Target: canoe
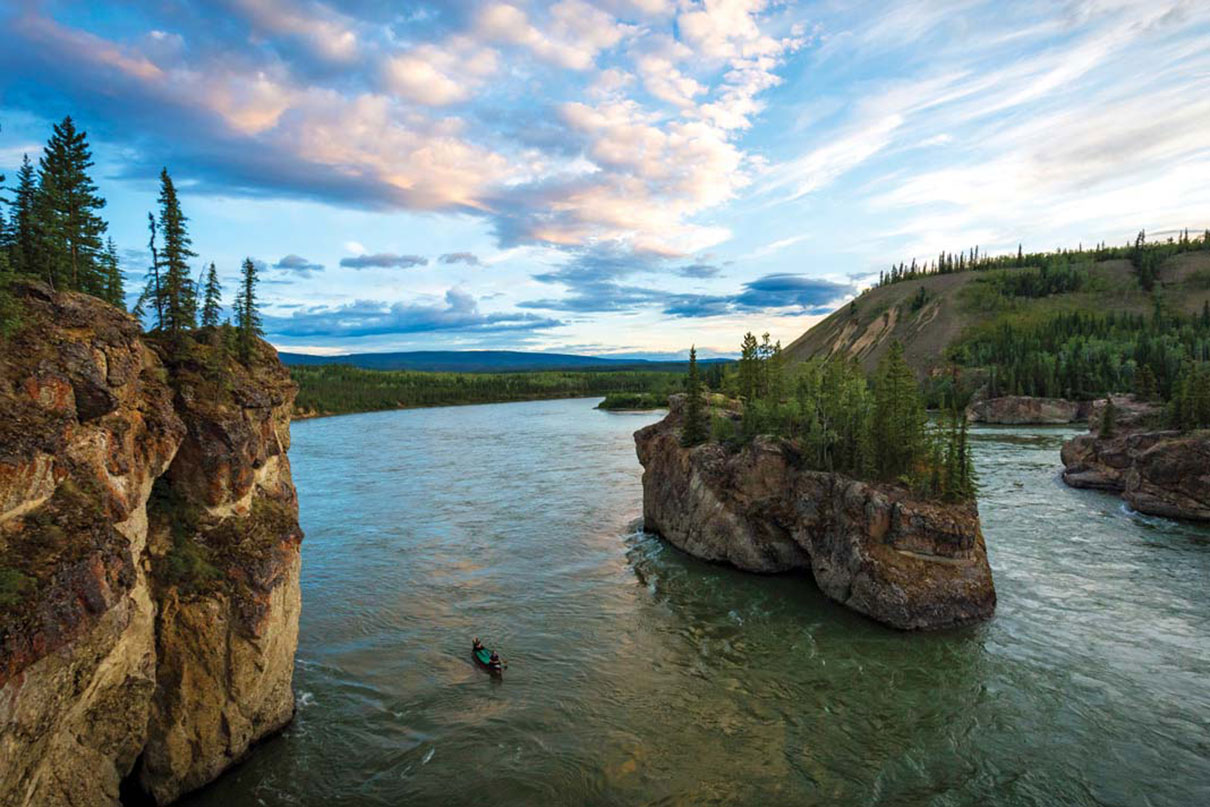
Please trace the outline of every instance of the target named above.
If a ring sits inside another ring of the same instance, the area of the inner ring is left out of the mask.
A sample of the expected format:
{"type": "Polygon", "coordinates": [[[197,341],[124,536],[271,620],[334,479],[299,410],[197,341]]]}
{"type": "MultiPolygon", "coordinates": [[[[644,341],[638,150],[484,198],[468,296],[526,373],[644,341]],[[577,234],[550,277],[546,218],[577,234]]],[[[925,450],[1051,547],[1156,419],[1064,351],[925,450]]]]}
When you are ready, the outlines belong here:
{"type": "Polygon", "coordinates": [[[498,665],[493,666],[490,660],[491,651],[485,648],[478,650],[473,650],[473,655],[476,661],[481,665],[486,668],[492,673],[497,675],[502,674],[502,667],[498,665]]]}

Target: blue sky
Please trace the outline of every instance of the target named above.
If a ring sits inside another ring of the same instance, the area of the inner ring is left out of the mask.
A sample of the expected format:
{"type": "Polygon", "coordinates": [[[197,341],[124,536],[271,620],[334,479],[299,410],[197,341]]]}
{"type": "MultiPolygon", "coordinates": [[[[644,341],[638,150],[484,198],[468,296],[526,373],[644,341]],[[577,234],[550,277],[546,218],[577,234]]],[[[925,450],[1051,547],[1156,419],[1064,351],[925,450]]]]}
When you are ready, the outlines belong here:
{"type": "Polygon", "coordinates": [[[35,156],[53,121],[69,113],[90,133],[109,224],[134,285],[146,262],[146,224],[161,165],[176,178],[201,264],[214,260],[230,290],[244,255],[262,261],[268,338],[280,347],[322,352],[416,349],[501,348],[625,354],[732,353],[745,329],[790,341],[894,262],[977,246],[991,252],[1130,240],[1135,232],[1210,227],[1210,4],[1201,0],[782,2],[755,0],[598,0],[412,3],[383,0],[169,0],[165,2],[0,2],[0,167],[11,179],[23,151],[35,156]]]}

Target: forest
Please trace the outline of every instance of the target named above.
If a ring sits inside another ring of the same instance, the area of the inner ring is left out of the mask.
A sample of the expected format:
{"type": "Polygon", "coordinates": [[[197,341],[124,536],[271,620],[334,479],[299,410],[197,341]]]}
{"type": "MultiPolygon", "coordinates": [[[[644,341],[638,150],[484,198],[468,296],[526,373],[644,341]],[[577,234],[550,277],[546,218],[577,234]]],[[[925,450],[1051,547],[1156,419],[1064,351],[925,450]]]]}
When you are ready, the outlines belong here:
{"type": "Polygon", "coordinates": [[[1140,231],[1132,243],[1121,246],[1112,246],[1102,243],[1093,248],[1061,249],[1049,252],[1025,253],[1020,245],[1016,254],[992,255],[981,253],[979,246],[956,253],[943,251],[933,261],[919,262],[914,258],[910,263],[901,262],[880,273],[877,287],[915,280],[931,275],[1003,269],[1032,269],[1035,278],[1017,281],[1018,273],[1011,273],[1010,283],[1020,285],[1019,296],[1038,296],[1076,289],[1061,286],[1076,279],[1070,274],[1072,266],[1116,259],[1129,259],[1142,288],[1148,292],[1154,288],[1160,265],[1173,256],[1192,251],[1210,251],[1210,228],[1199,237],[1184,229],[1179,236],[1159,241],[1147,241],[1146,231],[1140,231]],[[1047,275],[1057,284],[1048,290],[1034,285],[1038,274],[1047,275]]]}
{"type": "MultiPolygon", "coordinates": [[[[25,154],[10,196],[4,199],[9,215],[0,217],[0,339],[21,325],[21,312],[10,285],[21,277],[39,279],[56,290],[84,292],[125,310],[125,280],[112,238],[104,238],[109,226],[99,213],[107,204],[89,173],[94,164],[86,133],[77,129],[71,116],[56,124],[35,166],[25,154]]],[[[258,267],[250,257],[243,262],[240,286],[231,305],[233,320],[220,321],[223,292],[213,263],[194,279],[188,260],[196,256],[174,182],[166,169],[161,170],[157,213],[148,213],[148,247],[151,257],[143,287],[132,312],[143,324],[150,320],[149,337],[166,341],[169,358],[188,355],[191,344],[204,339],[224,353],[238,354],[245,363],[253,354],[262,328],[257,296],[258,267]]]]}
{"type": "Polygon", "coordinates": [[[956,501],[974,498],[977,485],[968,443],[966,417],[954,401],[939,419],[927,418],[924,397],[898,343],[894,343],[870,379],[855,361],[813,359],[787,368],[779,343],[771,343],[767,333],[760,342],[749,332],[742,341],[740,361],[724,370],[722,392],[742,402],[742,415],[712,409],[707,402],[707,386],[699,376],[693,350],[688,375],[682,442],[690,447],[710,440],[736,449],[763,434],[780,438],[795,448],[805,468],[842,473],[857,479],[904,483],[918,496],[956,501]]]}
{"type": "Polygon", "coordinates": [[[649,395],[666,402],[669,391],[680,391],[685,374],[671,371],[548,371],[505,373],[464,373],[368,370],[344,365],[295,365],[289,369],[299,388],[294,410],[301,416],[339,414],[401,408],[505,402],[560,398],[607,396],[612,394],[649,395]]]}

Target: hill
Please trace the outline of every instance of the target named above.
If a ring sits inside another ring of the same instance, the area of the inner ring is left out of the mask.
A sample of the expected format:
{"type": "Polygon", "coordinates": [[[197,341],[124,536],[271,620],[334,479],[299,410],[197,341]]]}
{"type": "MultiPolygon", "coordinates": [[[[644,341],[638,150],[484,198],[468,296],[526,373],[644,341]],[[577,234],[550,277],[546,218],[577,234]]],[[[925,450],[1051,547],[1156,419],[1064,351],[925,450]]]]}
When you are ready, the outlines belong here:
{"type": "MultiPolygon", "coordinates": [[[[908,362],[922,379],[951,364],[985,368],[996,366],[1025,374],[1019,365],[1039,366],[1038,372],[1059,376],[1053,386],[1064,387],[1064,366],[1075,364],[1063,351],[1077,344],[1114,342],[1115,350],[1106,350],[1100,363],[1112,365],[1103,384],[1120,382],[1147,359],[1139,346],[1151,341],[1182,342],[1187,359],[1204,360],[1204,334],[1179,331],[1186,319],[1196,324],[1210,303],[1210,246],[1201,238],[1138,247],[1070,251],[996,259],[961,271],[911,273],[868,290],[809,330],[784,350],[790,362],[837,355],[856,358],[867,371],[874,369],[894,341],[902,342],[908,362]]],[[[1083,389],[1059,389],[1060,395],[1082,397],[1098,384],[1089,381],[1083,389]]],[[[1181,357],[1174,354],[1155,358],[1157,364],[1180,363],[1181,357]]],[[[1024,394],[1045,394],[1041,389],[1027,389],[1024,394]]],[[[1166,368],[1156,366],[1154,372],[1163,377],[1166,368]]]]}
{"type": "MultiPolygon", "coordinates": [[[[430,372],[493,373],[579,370],[584,371],[626,371],[639,370],[664,371],[685,370],[687,361],[661,361],[627,358],[609,358],[569,354],[487,350],[465,351],[420,351],[352,354],[323,356],[285,352],[278,353],[282,362],[289,366],[344,365],[373,370],[406,370],[430,372]]],[[[726,363],[728,359],[703,359],[702,363],[726,363]]]]}

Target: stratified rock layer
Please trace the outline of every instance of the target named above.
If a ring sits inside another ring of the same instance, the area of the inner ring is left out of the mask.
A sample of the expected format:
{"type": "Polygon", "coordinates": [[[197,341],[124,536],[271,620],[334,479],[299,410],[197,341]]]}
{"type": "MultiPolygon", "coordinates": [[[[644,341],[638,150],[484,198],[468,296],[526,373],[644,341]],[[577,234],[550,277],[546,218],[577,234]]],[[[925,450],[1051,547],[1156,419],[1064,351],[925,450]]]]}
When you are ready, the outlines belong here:
{"type": "Polygon", "coordinates": [[[990,617],[995,610],[996,596],[975,504],[954,505],[914,500],[902,488],[860,482],[837,474],[800,470],[793,449],[782,441],[760,438],[734,454],[717,443],[686,449],[679,444],[680,400],[665,420],[636,432],[636,446],[643,473],[645,527],[698,558],[728,563],[749,572],[778,572],[808,568],[826,596],[883,623],[901,629],[926,629],[958,625],[990,617]]]}
{"type": "Polygon", "coordinates": [[[1005,425],[1048,424],[1065,424],[1088,419],[1089,403],[1056,398],[1046,398],[1026,396],[1002,396],[974,401],[969,408],[969,417],[974,422],[1005,425]]]}
{"type": "Polygon", "coordinates": [[[1183,433],[1169,430],[1151,430],[1151,425],[1161,419],[1162,408],[1114,398],[1120,413],[1116,436],[1103,438],[1096,431],[1103,405],[1100,401],[1092,417],[1094,431],[1069,440],[1062,448],[1063,480],[1072,487],[1104,490],[1117,493],[1136,511],[1170,518],[1210,522],[1210,432],[1183,433]]]}
{"type": "Polygon", "coordinates": [[[84,294],[53,294],[43,285],[18,287],[24,299],[23,325],[0,354],[0,805],[117,804],[120,784],[137,767],[140,784],[162,804],[211,780],[260,738],[288,723],[293,711],[291,683],[299,607],[297,503],[286,456],[293,385],[267,345],[247,368],[222,351],[216,332],[171,351],[144,336],[132,318],[84,294]]]}

